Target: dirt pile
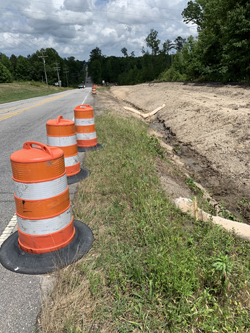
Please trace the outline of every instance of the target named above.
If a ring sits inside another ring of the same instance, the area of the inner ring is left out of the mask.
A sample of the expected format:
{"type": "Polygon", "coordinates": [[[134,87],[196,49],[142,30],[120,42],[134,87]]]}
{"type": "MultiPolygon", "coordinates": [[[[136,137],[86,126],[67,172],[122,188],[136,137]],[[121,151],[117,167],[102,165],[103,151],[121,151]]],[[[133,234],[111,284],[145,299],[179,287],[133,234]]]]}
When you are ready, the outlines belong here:
{"type": "MultiPolygon", "coordinates": [[[[185,164],[189,173],[204,186],[205,186],[216,199],[224,202],[226,207],[235,213],[243,213],[245,220],[250,223],[250,212],[249,208],[250,190],[249,163],[250,143],[250,87],[198,84],[169,83],[157,83],[153,84],[144,84],[133,86],[115,86],[110,89],[109,98],[113,99],[118,109],[118,99],[121,107],[125,105],[132,106],[145,113],[152,111],[162,104],[166,105],[164,109],[158,112],[154,119],[155,124],[150,125],[161,130],[166,142],[172,145],[185,164]]],[[[122,109],[118,111],[128,115],[128,111],[122,109]]]]}

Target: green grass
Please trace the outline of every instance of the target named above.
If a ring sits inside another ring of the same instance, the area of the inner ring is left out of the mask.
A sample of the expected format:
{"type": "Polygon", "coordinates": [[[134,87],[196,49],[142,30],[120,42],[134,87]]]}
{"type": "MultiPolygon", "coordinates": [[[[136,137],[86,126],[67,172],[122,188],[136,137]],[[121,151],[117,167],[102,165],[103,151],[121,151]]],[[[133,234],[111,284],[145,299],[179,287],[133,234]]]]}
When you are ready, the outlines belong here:
{"type": "Polygon", "coordinates": [[[110,90],[110,86],[98,86],[97,91],[100,90],[110,90]]]}
{"type": "Polygon", "coordinates": [[[74,217],[81,220],[92,228],[95,239],[91,251],[82,259],[64,270],[57,272],[55,287],[45,302],[41,314],[42,332],[124,332],[250,332],[250,299],[249,295],[250,265],[250,244],[216,225],[197,221],[181,212],[170,202],[166,193],[161,188],[160,181],[155,169],[155,160],[159,159],[169,167],[168,161],[163,157],[155,139],[146,136],[147,128],[145,124],[133,118],[124,119],[109,115],[96,117],[98,141],[104,144],[104,149],[87,154],[87,166],[91,171],[91,176],[79,185],[79,191],[74,203],[74,217]]]}
{"type": "Polygon", "coordinates": [[[204,198],[204,191],[203,191],[198,187],[195,184],[195,180],[191,178],[186,178],[185,182],[193,193],[194,195],[195,196],[191,198],[194,199],[194,197],[196,197],[198,205],[198,207],[202,209],[206,212],[212,215],[216,215],[215,208],[211,205],[210,204],[209,200],[204,198]]]}
{"type": "Polygon", "coordinates": [[[23,82],[5,83],[1,83],[0,86],[0,104],[10,102],[26,99],[35,97],[44,96],[55,93],[61,92],[70,89],[68,88],[63,88],[52,86],[48,86],[44,83],[32,81],[30,82],[23,82]]]}
{"type": "MultiPolygon", "coordinates": [[[[185,182],[196,197],[198,203],[198,207],[202,209],[206,212],[211,214],[212,215],[216,215],[216,213],[215,208],[211,205],[210,204],[209,199],[205,199],[204,196],[204,192],[200,188],[195,185],[195,181],[191,178],[186,178],[185,182]]],[[[236,215],[227,210],[225,206],[223,201],[222,201],[219,206],[219,212],[218,216],[219,216],[226,219],[239,222],[243,222],[241,218],[236,216],[236,215]]],[[[238,202],[237,205],[242,216],[248,215],[244,212],[248,209],[249,211],[249,202],[247,198],[244,198],[238,202]],[[244,206],[245,210],[242,210],[244,206]]]]}
{"type": "Polygon", "coordinates": [[[238,210],[242,216],[243,216],[248,219],[250,218],[250,202],[249,198],[245,197],[241,198],[237,203],[237,206],[238,210]]]}

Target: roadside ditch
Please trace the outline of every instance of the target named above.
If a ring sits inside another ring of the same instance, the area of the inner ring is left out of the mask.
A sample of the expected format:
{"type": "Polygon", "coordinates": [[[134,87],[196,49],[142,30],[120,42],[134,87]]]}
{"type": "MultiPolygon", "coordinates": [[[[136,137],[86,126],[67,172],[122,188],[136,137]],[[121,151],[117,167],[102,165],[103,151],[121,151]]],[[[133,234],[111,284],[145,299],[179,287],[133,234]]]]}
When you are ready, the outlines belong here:
{"type": "Polygon", "coordinates": [[[150,127],[162,134],[161,140],[172,147],[172,151],[183,163],[183,171],[190,176],[185,179],[194,194],[197,195],[197,189],[194,189],[193,182],[201,184],[201,189],[206,191],[213,200],[209,199],[208,202],[210,205],[211,212],[230,220],[242,222],[250,224],[250,219],[249,202],[244,193],[245,192],[239,193],[238,189],[232,181],[220,174],[219,170],[215,170],[211,167],[211,163],[206,157],[201,155],[192,148],[191,144],[179,140],[176,134],[172,130],[164,121],[157,117],[154,121],[149,122],[150,127]],[[243,197],[243,200],[236,201],[236,197],[243,197]]]}

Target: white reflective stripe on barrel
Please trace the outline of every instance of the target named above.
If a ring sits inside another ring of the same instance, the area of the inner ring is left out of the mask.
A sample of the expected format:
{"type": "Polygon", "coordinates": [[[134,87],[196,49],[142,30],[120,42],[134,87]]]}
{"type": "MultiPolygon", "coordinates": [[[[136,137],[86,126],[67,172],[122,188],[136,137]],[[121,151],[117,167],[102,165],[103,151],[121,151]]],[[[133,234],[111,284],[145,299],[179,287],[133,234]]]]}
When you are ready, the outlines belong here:
{"type": "Polygon", "coordinates": [[[82,126],[93,125],[95,124],[94,119],[94,118],[85,119],[81,119],[77,118],[75,121],[75,125],[78,126],[82,126]]]}
{"type": "Polygon", "coordinates": [[[75,165],[79,162],[79,159],[78,154],[73,156],[67,157],[64,158],[65,163],[65,167],[67,167],[75,165]]]}
{"type": "Polygon", "coordinates": [[[78,144],[76,142],[76,135],[71,135],[73,136],[63,137],[57,137],[47,136],[47,144],[51,146],[60,147],[64,147],[78,144]]]}
{"type": "Polygon", "coordinates": [[[44,235],[52,233],[59,231],[68,225],[71,221],[72,218],[71,205],[68,210],[67,210],[63,213],[55,217],[46,219],[34,220],[23,219],[18,216],[17,217],[18,227],[20,231],[26,234],[35,235],[44,235]]]}
{"type": "Polygon", "coordinates": [[[22,183],[14,181],[14,192],[16,196],[20,199],[27,200],[40,200],[50,198],[58,195],[66,191],[68,185],[67,184],[67,177],[66,173],[61,177],[50,181],[35,183],[22,183]]]}
{"type": "Polygon", "coordinates": [[[77,140],[85,140],[92,139],[96,138],[96,132],[91,132],[93,133],[76,133],[77,140]]]}

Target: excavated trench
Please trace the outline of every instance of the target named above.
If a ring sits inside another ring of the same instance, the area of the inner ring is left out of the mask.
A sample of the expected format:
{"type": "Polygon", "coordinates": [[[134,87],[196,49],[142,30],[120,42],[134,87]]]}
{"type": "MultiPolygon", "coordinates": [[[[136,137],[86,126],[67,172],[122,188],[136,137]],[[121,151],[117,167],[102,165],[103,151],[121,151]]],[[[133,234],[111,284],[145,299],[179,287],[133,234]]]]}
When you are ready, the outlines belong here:
{"type": "Polygon", "coordinates": [[[238,185],[233,183],[231,179],[222,175],[218,170],[214,170],[211,166],[211,162],[206,157],[200,154],[188,143],[179,140],[177,136],[167,124],[165,121],[157,118],[154,122],[150,122],[148,126],[161,133],[163,137],[162,140],[173,148],[173,152],[178,155],[182,162],[184,162],[185,168],[187,172],[194,180],[202,185],[213,198],[234,215],[235,215],[238,220],[250,224],[250,217],[249,202],[247,198],[248,194],[245,190],[239,191],[238,185]],[[245,200],[241,201],[243,197],[245,200]]]}

